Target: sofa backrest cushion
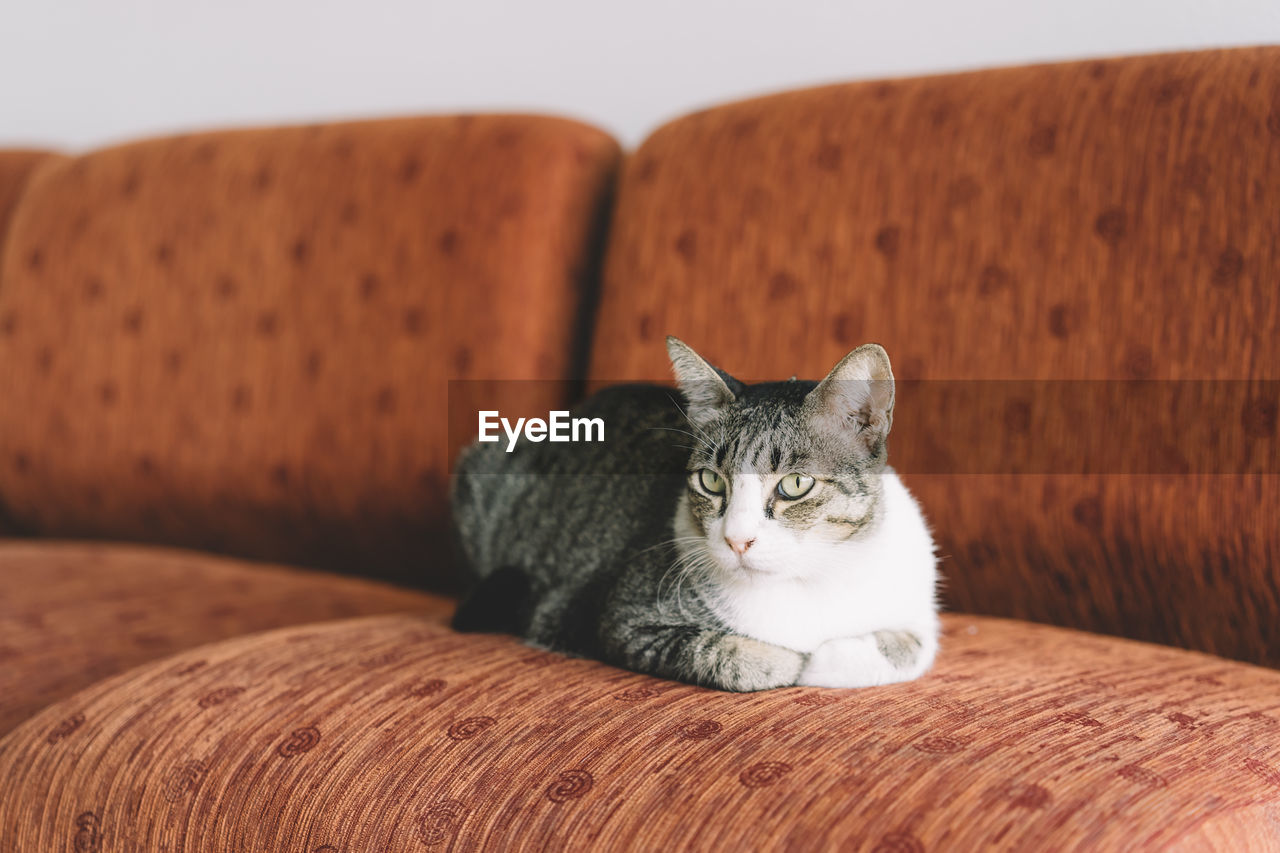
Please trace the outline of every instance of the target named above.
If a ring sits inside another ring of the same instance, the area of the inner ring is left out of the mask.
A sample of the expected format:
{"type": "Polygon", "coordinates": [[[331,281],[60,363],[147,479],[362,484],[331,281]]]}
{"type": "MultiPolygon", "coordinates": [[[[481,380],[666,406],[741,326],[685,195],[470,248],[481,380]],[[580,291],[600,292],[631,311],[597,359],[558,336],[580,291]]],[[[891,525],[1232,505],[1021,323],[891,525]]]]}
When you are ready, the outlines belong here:
{"type": "MultiPolygon", "coordinates": [[[[0,264],[3,257],[9,222],[32,173],[38,165],[56,160],[60,155],[38,150],[22,149],[0,150],[0,264]]],[[[10,516],[0,495],[0,537],[13,535],[19,531],[10,516]]],[[[0,395],[5,392],[0,386],[0,395]]]]}
{"type": "Polygon", "coordinates": [[[27,184],[32,172],[41,164],[59,159],[61,155],[39,150],[14,149],[0,151],[0,253],[3,252],[4,236],[7,232],[9,221],[21,195],[27,184]]]}
{"type": "Polygon", "coordinates": [[[38,172],[14,218],[0,279],[0,499],[30,534],[160,542],[400,579],[442,578],[448,448],[447,380],[512,379],[561,380],[582,369],[572,361],[592,251],[619,155],[615,141],[591,127],[551,117],[456,116],[213,133],[141,142],[89,154],[38,172]]]}
{"type": "MultiPolygon", "coordinates": [[[[1232,380],[1238,410],[1207,412],[1191,426],[1245,431],[1274,450],[1280,340],[1280,47],[1094,61],[824,87],[718,107],[677,120],[654,133],[625,165],[608,250],[590,373],[593,383],[667,377],[663,335],[674,333],[718,365],[744,379],[819,378],[852,347],[873,340],[887,347],[898,378],[927,382],[901,388],[890,458],[907,463],[905,479],[921,499],[941,541],[949,605],[1179,643],[1280,666],[1279,495],[1276,461],[1231,459],[1233,476],[1209,473],[1185,440],[1132,476],[1099,471],[966,469],[965,445],[952,437],[957,409],[915,405],[940,394],[938,380],[1024,380],[1032,395],[995,414],[984,448],[1002,440],[1034,447],[1041,397],[1055,380],[1232,380]]],[[[1154,441],[1172,440],[1170,419],[1142,408],[1091,413],[1130,436],[1155,431],[1154,441]]]]}

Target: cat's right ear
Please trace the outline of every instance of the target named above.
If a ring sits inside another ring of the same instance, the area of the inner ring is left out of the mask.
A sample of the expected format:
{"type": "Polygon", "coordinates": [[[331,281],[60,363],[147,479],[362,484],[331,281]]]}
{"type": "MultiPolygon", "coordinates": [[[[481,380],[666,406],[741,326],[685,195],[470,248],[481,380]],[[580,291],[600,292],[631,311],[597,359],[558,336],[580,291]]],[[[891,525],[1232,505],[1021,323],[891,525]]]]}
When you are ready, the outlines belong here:
{"type": "Polygon", "coordinates": [[[895,384],[887,352],[877,344],[866,344],[849,353],[832,370],[807,396],[805,405],[813,419],[836,433],[849,436],[871,457],[882,456],[892,422],[895,394],[895,384]]]}
{"type": "Polygon", "coordinates": [[[722,374],[687,345],[673,336],[668,336],[666,340],[667,351],[680,389],[688,403],[687,417],[696,425],[702,425],[714,419],[721,408],[735,402],[736,396],[722,374]]]}

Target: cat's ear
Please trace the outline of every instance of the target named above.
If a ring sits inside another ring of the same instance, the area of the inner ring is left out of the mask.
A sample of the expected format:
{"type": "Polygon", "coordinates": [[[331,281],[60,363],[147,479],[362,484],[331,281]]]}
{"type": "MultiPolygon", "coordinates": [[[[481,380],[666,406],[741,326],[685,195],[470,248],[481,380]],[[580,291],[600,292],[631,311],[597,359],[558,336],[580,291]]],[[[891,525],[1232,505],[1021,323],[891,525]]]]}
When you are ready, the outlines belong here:
{"type": "Polygon", "coordinates": [[[736,380],[711,365],[687,345],[673,336],[668,336],[666,340],[667,350],[677,382],[688,404],[687,416],[695,424],[700,425],[712,420],[720,409],[734,402],[737,396],[729,383],[738,384],[736,380]]]}
{"type": "Polygon", "coordinates": [[[888,356],[879,344],[867,344],[857,348],[842,359],[821,383],[808,394],[805,404],[813,418],[827,428],[848,435],[871,456],[880,455],[891,427],[894,402],[894,381],[888,356]]]}

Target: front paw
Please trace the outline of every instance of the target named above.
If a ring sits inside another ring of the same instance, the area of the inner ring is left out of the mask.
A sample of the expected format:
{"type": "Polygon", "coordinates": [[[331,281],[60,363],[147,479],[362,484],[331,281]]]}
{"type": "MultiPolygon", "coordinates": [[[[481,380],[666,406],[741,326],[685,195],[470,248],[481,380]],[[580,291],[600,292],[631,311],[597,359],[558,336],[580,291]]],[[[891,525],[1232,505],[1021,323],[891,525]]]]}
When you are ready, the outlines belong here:
{"type": "Polygon", "coordinates": [[[724,654],[718,657],[719,667],[704,680],[721,689],[739,692],[749,692],[791,686],[796,682],[804,662],[803,656],[798,652],[746,637],[729,635],[723,642],[724,654]]]}
{"type": "Polygon", "coordinates": [[[811,654],[796,683],[797,686],[840,688],[854,688],[890,683],[891,668],[880,651],[873,634],[855,637],[834,639],[823,643],[811,654]]]}

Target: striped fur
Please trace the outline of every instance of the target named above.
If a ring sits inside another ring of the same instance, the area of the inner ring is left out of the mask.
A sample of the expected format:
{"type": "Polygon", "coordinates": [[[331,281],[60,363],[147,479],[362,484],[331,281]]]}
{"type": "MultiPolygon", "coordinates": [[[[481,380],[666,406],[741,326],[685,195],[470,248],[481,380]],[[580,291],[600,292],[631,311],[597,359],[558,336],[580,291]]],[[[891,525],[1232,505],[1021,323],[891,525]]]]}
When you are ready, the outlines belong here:
{"type": "Polygon", "coordinates": [[[681,391],[641,385],[607,388],[580,405],[574,416],[604,418],[605,442],[589,444],[520,443],[510,455],[494,444],[472,445],[460,460],[453,486],[454,519],[473,587],[454,620],[459,629],[511,632],[538,646],[600,659],[632,670],[728,690],[747,691],[794,685],[858,686],[913,679],[928,668],[938,647],[933,543],[916,503],[886,463],[894,392],[887,356],[874,344],[854,351],[821,383],[794,381],[746,385],[713,367],[673,338],[668,347],[681,391]],[[807,492],[788,495],[781,482],[790,474],[807,492]]]}

